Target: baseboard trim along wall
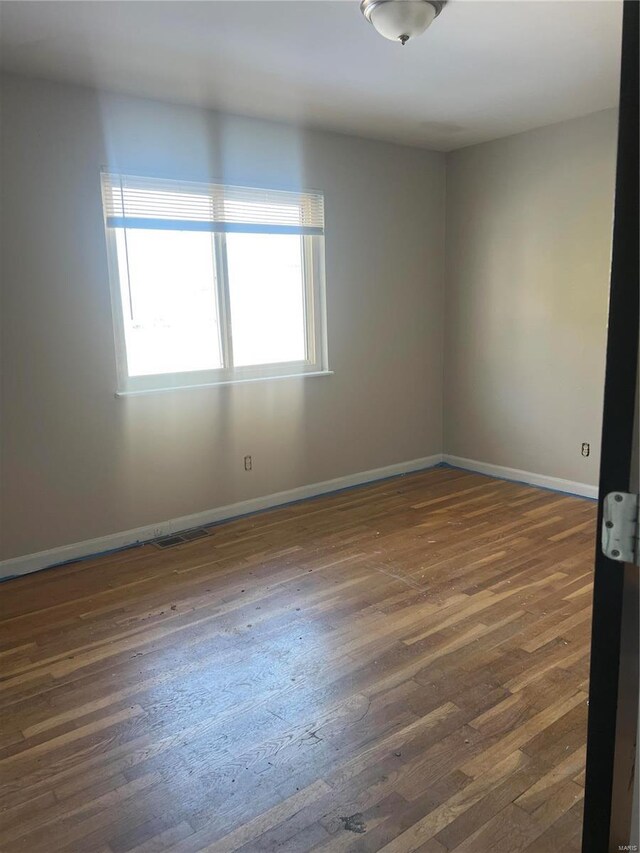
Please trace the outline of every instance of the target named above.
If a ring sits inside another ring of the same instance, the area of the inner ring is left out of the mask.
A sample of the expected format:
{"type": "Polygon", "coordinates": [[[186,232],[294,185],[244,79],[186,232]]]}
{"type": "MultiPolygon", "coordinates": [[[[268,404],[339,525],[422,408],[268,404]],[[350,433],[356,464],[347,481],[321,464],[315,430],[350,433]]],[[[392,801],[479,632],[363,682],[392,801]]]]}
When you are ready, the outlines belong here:
{"type": "Polygon", "coordinates": [[[498,478],[536,486],[572,495],[594,499],[598,499],[598,486],[568,480],[478,461],[451,455],[443,454],[443,462],[450,466],[487,475],[498,478]]]}
{"type": "Polygon", "coordinates": [[[598,498],[598,487],[590,485],[450,455],[435,454],[430,456],[353,474],[268,495],[141,527],[32,554],[0,561],[0,581],[70,562],[82,558],[99,555],[196,527],[203,526],[322,495],[404,474],[428,469],[444,463],[450,466],[495,477],[588,498],[598,498]]]}
{"type": "Polygon", "coordinates": [[[268,495],[141,527],[32,554],[0,561],[0,581],[19,576],[86,557],[99,555],[189,529],[222,521],[340,490],[404,474],[432,468],[442,463],[443,459],[441,453],[430,456],[353,474],[268,495]]]}

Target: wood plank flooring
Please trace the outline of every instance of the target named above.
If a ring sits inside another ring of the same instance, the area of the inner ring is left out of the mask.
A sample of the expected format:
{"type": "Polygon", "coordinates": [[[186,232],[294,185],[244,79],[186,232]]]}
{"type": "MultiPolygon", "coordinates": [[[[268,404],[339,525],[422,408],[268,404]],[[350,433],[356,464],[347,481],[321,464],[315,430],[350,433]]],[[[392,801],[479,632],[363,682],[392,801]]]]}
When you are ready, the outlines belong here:
{"type": "Polygon", "coordinates": [[[164,851],[384,851],[388,853],[570,853],[579,851],[583,784],[595,502],[441,467],[217,525],[203,538],[162,551],[152,544],[10,581],[2,585],[0,778],[2,783],[0,849],[6,853],[112,853],[164,851]]]}

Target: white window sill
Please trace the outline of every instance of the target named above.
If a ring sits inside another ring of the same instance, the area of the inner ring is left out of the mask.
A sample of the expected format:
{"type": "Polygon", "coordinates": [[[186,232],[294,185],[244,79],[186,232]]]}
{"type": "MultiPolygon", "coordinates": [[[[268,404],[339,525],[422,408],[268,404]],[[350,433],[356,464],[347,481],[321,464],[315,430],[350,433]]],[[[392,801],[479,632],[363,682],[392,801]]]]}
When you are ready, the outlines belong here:
{"type": "Polygon", "coordinates": [[[123,397],[140,396],[161,393],[195,390],[206,388],[213,388],[232,385],[288,379],[299,379],[313,377],[329,376],[334,375],[334,371],[330,370],[306,372],[282,375],[265,376],[242,378],[237,378],[194,385],[184,385],[171,387],[116,391],[115,397],[119,398],[123,397]]]}

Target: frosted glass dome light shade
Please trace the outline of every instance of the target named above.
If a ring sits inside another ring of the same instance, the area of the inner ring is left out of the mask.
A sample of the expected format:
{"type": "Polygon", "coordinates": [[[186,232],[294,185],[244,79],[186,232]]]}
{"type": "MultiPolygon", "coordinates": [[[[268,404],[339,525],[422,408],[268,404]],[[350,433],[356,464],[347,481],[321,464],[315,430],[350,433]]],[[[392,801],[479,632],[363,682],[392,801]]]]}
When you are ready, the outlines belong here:
{"type": "Polygon", "coordinates": [[[403,45],[410,39],[422,34],[430,25],[434,19],[440,12],[444,3],[440,0],[362,0],[360,9],[381,36],[393,41],[400,41],[403,45]]]}

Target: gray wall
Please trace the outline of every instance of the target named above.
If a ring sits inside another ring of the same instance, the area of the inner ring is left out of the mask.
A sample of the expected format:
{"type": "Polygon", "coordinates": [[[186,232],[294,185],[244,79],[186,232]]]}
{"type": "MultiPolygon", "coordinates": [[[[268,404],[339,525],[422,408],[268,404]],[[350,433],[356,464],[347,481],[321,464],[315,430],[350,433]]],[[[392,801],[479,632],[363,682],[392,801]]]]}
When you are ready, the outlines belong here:
{"type": "Polygon", "coordinates": [[[304,132],[288,126],[217,115],[186,107],[98,94],[86,89],[7,76],[3,88],[2,115],[2,477],[2,558],[30,553],[200,511],[250,498],[440,452],[442,447],[442,342],[445,155],[322,132],[304,132]],[[219,178],[231,183],[298,184],[325,190],[329,363],[334,376],[275,381],[116,399],[114,348],[99,179],[102,164],[118,170],[198,179],[219,178]],[[241,458],[251,453],[255,470],[245,474],[241,458]]]}
{"type": "Polygon", "coordinates": [[[350,137],[252,120],[8,75],[2,86],[1,333],[2,357],[1,560],[214,508],[247,499],[441,452],[590,484],[597,481],[615,159],[616,114],[608,111],[453,153],[444,155],[350,137]],[[113,334],[99,184],[100,166],[136,173],[322,188],[326,196],[329,360],[334,376],[264,382],[117,399],[113,334]],[[580,457],[580,442],[591,441],[592,457],[580,457]],[[254,471],[243,472],[242,456],[254,456],[254,471]],[[446,176],[446,312],[445,307],[445,167],[446,176]]]}
{"type": "Polygon", "coordinates": [[[445,452],[453,455],[589,484],[597,484],[598,471],[616,149],[617,114],[611,110],[451,153],[447,160],[447,256],[444,409],[445,452]],[[591,457],[581,457],[581,442],[591,443],[591,457]]]}

